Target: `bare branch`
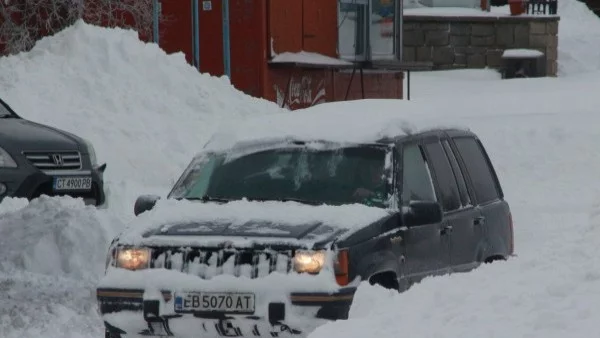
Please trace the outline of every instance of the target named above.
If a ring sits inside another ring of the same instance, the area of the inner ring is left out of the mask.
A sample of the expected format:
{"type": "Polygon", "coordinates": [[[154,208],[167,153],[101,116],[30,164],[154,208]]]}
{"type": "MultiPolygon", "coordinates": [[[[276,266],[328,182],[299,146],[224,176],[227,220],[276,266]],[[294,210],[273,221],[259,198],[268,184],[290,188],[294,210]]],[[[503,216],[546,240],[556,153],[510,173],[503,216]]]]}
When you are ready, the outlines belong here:
{"type": "Polygon", "coordinates": [[[153,0],[17,0],[0,0],[0,46],[4,46],[4,53],[13,54],[31,49],[37,40],[44,36],[54,34],[82,19],[91,24],[110,27],[120,27],[134,29],[142,36],[148,37],[152,36],[153,10],[153,0]]]}

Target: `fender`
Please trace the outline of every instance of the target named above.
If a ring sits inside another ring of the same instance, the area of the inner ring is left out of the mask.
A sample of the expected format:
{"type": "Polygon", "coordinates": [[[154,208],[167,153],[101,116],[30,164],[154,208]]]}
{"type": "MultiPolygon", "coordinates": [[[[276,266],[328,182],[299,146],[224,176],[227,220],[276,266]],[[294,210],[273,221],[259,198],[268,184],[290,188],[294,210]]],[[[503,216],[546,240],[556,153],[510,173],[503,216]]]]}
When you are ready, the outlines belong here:
{"type": "Polygon", "coordinates": [[[403,274],[401,263],[400,259],[390,250],[381,250],[368,254],[360,259],[356,267],[356,274],[361,277],[362,280],[367,280],[373,275],[384,272],[392,272],[396,273],[397,277],[401,278],[403,274]]]}

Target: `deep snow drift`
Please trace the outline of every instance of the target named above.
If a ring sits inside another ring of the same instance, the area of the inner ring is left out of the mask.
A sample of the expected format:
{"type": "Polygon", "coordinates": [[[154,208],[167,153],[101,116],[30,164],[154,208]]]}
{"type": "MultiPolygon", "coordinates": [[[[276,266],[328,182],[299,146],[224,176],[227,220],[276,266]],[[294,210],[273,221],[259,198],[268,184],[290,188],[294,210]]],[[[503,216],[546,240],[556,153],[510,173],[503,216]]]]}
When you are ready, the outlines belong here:
{"type": "Polygon", "coordinates": [[[133,203],[137,195],[145,193],[165,194],[195,153],[203,146],[213,129],[223,121],[254,115],[283,112],[274,103],[246,96],[232,87],[227,79],[200,74],[186,63],[182,54],[168,55],[156,46],[139,41],[135,32],[118,29],[105,29],[78,22],[72,27],[40,41],[31,52],[0,58],[0,94],[21,116],[75,133],[94,142],[99,160],[109,163],[105,176],[108,193],[108,210],[95,210],[71,198],[43,198],[29,204],[25,200],[7,199],[0,204],[0,300],[0,338],[55,337],[102,337],[103,331],[96,310],[94,287],[104,270],[104,263],[109,242],[124,226],[122,221],[133,217],[133,203]]]}
{"type": "Polygon", "coordinates": [[[470,273],[427,279],[404,294],[396,294],[377,288],[367,287],[360,289],[349,321],[323,325],[309,337],[320,338],[336,336],[393,338],[398,337],[420,338],[425,337],[589,337],[597,322],[600,311],[596,304],[600,301],[600,265],[595,258],[600,237],[599,216],[590,223],[590,214],[600,214],[595,203],[600,195],[600,184],[594,178],[600,168],[600,155],[595,146],[600,140],[600,116],[596,110],[600,101],[593,88],[600,86],[600,74],[587,78],[525,80],[503,81],[488,79],[479,71],[432,73],[415,77],[415,101],[429,102],[428,97],[434,95],[439,103],[440,114],[454,115],[456,122],[467,123],[482,139],[498,172],[506,197],[511,205],[515,226],[516,257],[508,261],[485,266],[470,273]],[[448,88],[477,90],[478,84],[497,94],[482,95],[462,103],[460,95],[448,88]]]}
{"type": "Polygon", "coordinates": [[[186,62],[182,53],[168,55],[156,45],[141,42],[133,31],[95,27],[81,21],[54,36],[41,39],[30,52],[0,59],[0,94],[21,116],[70,131],[90,140],[95,146],[99,162],[108,162],[106,177],[110,208],[124,208],[123,215],[130,216],[136,194],[147,192],[162,193],[177,177],[190,159],[202,146],[218,123],[251,115],[281,112],[280,108],[268,101],[250,97],[232,87],[226,77],[219,78],[199,73],[186,62]]]}
{"type": "Polygon", "coordinates": [[[124,226],[114,216],[90,206],[84,206],[82,201],[66,197],[62,198],[53,198],[43,197],[27,204],[25,200],[17,199],[10,199],[0,205],[0,256],[3,260],[0,264],[0,336],[5,338],[40,337],[69,337],[92,336],[101,337],[103,332],[99,325],[96,311],[94,286],[97,282],[99,272],[103,271],[106,248],[114,233],[124,226]]]}
{"type": "Polygon", "coordinates": [[[584,2],[576,0],[560,0],[558,3],[558,13],[561,17],[559,24],[558,59],[559,73],[560,76],[579,74],[589,72],[600,71],[600,18],[591,11],[584,2]]]}
{"type": "MultiPolygon", "coordinates": [[[[517,259],[491,265],[468,274],[428,279],[401,296],[371,287],[360,288],[350,321],[326,324],[311,336],[390,337],[589,337],[595,332],[600,288],[596,248],[600,240],[600,185],[595,178],[600,170],[599,94],[600,75],[597,64],[600,40],[596,34],[599,20],[575,0],[560,1],[561,10],[559,53],[562,78],[501,81],[497,73],[490,71],[457,71],[413,74],[412,102],[440,115],[440,121],[459,121],[480,134],[493,160],[514,215],[517,259]]],[[[226,80],[200,75],[186,64],[182,55],[167,56],[155,46],[143,44],[131,32],[93,27],[80,23],[60,34],[42,41],[32,52],[0,59],[0,87],[3,96],[22,116],[73,131],[95,143],[100,160],[108,162],[107,176],[110,203],[108,210],[96,210],[70,198],[44,198],[30,204],[22,200],[8,199],[0,204],[0,252],[4,258],[0,268],[0,337],[13,338],[102,337],[102,324],[96,312],[94,287],[104,268],[105,251],[111,238],[132,215],[133,201],[138,194],[156,192],[162,195],[218,123],[257,114],[282,112],[273,104],[245,96],[231,87],[226,80]]],[[[373,101],[354,104],[355,109],[392,109],[394,101],[373,101]]]]}

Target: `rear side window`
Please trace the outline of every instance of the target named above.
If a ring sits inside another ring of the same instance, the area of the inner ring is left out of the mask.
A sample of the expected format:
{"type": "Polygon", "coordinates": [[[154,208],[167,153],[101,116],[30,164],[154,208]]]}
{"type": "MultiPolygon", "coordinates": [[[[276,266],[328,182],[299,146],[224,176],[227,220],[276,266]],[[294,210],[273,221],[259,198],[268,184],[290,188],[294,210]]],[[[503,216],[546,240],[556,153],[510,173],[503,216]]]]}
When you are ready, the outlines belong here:
{"type": "Polygon", "coordinates": [[[428,164],[425,159],[421,148],[417,145],[406,145],[403,150],[402,167],[403,172],[402,187],[402,204],[407,206],[410,201],[414,201],[418,200],[423,201],[436,201],[431,175],[428,164]]]}
{"type": "Polygon", "coordinates": [[[472,203],[469,194],[469,193],[465,179],[453,150],[448,141],[449,140],[444,140],[443,143],[444,150],[445,150],[452,167],[454,175],[458,184],[459,191],[461,200],[461,206],[468,206],[472,203]]]}
{"type": "Polygon", "coordinates": [[[471,178],[475,193],[478,203],[484,203],[499,199],[499,190],[497,186],[493,171],[487,159],[479,142],[473,138],[467,137],[462,137],[453,139],[463,160],[468,173],[471,178]]]}
{"type": "Polygon", "coordinates": [[[459,209],[461,205],[458,187],[448,158],[440,142],[436,141],[425,145],[436,179],[442,206],[444,211],[453,211],[459,209]]]}

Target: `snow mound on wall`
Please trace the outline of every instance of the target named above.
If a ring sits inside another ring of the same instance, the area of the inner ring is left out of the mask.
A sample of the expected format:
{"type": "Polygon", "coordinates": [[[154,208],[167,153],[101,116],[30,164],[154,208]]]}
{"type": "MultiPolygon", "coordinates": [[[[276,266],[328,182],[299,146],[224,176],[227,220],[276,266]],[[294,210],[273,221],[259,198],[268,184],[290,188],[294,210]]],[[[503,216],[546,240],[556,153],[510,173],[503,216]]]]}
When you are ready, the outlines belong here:
{"type": "Polygon", "coordinates": [[[558,61],[559,75],[567,75],[590,72],[591,71],[600,71],[600,18],[593,13],[584,3],[576,0],[562,0],[558,2],[558,13],[562,19],[559,22],[558,61]]]}
{"type": "Polygon", "coordinates": [[[1,204],[0,214],[0,293],[2,297],[0,304],[0,336],[10,338],[15,337],[62,336],[62,332],[69,332],[74,337],[84,333],[99,337],[102,333],[100,320],[96,311],[94,287],[103,272],[108,243],[115,232],[122,227],[119,221],[105,212],[83,204],[83,201],[68,197],[52,198],[43,196],[25,205],[22,200],[8,199],[1,204]]]}
{"type": "Polygon", "coordinates": [[[41,39],[30,52],[0,59],[0,95],[23,117],[61,128],[88,139],[95,145],[99,161],[108,163],[106,174],[110,205],[122,207],[130,216],[135,195],[142,192],[164,193],[190,159],[202,146],[216,125],[223,121],[258,114],[283,112],[275,104],[265,100],[250,97],[235,89],[226,77],[219,78],[200,73],[186,62],[182,53],[168,55],[156,45],[142,42],[134,31],[96,27],[81,21],[55,35],[41,39]],[[124,192],[115,196],[117,190],[124,192]]]}

